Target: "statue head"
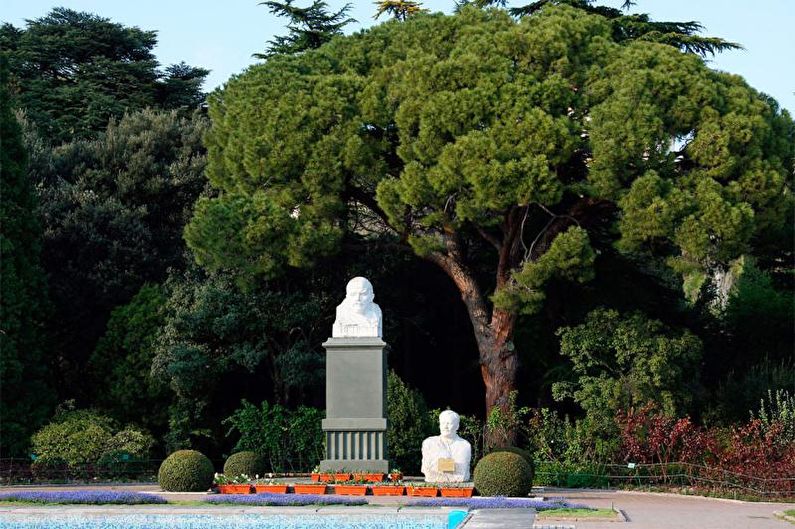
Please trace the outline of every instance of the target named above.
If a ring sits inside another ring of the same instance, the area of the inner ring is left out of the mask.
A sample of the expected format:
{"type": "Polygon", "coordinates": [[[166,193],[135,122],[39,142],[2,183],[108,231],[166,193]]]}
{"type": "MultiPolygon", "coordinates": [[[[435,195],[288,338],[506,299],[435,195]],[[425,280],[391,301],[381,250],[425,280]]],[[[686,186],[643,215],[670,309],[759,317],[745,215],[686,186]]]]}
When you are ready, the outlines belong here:
{"type": "Polygon", "coordinates": [[[357,313],[362,314],[366,313],[368,309],[373,303],[374,296],[372,284],[365,277],[355,277],[347,283],[345,303],[351,307],[357,313]]]}
{"type": "Polygon", "coordinates": [[[445,410],[439,414],[439,423],[440,433],[442,437],[451,438],[455,437],[459,428],[460,422],[460,416],[455,412],[451,410],[445,410]]]}

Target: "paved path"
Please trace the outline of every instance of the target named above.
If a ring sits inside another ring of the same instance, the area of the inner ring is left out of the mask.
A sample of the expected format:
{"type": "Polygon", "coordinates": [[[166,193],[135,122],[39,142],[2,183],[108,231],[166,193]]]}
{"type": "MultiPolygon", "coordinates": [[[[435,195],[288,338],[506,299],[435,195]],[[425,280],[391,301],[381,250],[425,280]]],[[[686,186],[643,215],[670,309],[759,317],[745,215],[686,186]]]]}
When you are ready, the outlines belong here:
{"type": "MultiPolygon", "coordinates": [[[[596,521],[579,521],[573,524],[579,529],[664,529],[794,529],[793,525],[774,516],[774,512],[795,509],[795,503],[740,502],[740,501],[669,494],[617,491],[562,489],[547,489],[544,494],[548,496],[562,496],[576,503],[583,503],[593,507],[614,507],[624,512],[629,523],[626,525],[614,522],[596,521]]],[[[542,522],[550,525],[554,522],[542,522]]]]}

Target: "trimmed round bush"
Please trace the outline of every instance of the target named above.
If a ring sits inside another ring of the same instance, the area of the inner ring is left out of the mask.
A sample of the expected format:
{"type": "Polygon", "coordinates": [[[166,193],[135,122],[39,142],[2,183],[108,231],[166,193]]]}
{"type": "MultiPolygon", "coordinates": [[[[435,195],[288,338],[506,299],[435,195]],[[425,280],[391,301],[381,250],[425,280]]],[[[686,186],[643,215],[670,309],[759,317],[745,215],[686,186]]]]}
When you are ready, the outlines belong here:
{"type": "Polygon", "coordinates": [[[223,468],[224,475],[228,477],[233,477],[245,474],[251,477],[265,474],[266,470],[266,461],[261,455],[251,451],[242,451],[231,455],[226,461],[223,468]]]}
{"type": "Polygon", "coordinates": [[[530,481],[533,482],[535,475],[535,467],[532,453],[529,451],[521,448],[515,447],[504,447],[502,448],[494,449],[491,453],[498,452],[507,452],[514,453],[523,457],[527,461],[530,466],[531,470],[531,476],[530,481]]]}
{"type": "Polygon", "coordinates": [[[497,496],[520,497],[527,496],[532,487],[532,467],[522,456],[512,452],[501,451],[491,453],[482,458],[477,464],[474,471],[474,486],[482,496],[497,496]]]}
{"type": "Polygon", "coordinates": [[[209,458],[200,452],[193,450],[180,450],[168,456],[161,465],[158,474],[158,483],[163,490],[177,492],[196,492],[205,491],[212,486],[214,475],[214,468],[209,458]]]}

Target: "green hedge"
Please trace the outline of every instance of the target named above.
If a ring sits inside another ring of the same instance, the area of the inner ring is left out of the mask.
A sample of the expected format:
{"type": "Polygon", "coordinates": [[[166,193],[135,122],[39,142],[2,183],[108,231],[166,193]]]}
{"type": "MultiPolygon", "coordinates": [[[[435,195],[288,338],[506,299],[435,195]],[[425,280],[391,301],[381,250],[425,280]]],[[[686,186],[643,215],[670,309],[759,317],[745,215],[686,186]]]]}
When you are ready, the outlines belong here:
{"type": "Polygon", "coordinates": [[[225,462],[223,470],[225,476],[232,477],[238,476],[244,474],[250,477],[254,477],[258,475],[263,475],[267,470],[267,464],[264,458],[259,454],[253,451],[242,451],[231,455],[225,462]]]}
{"type": "Polygon", "coordinates": [[[474,471],[474,486],[482,496],[501,496],[518,497],[527,496],[531,490],[533,477],[532,466],[520,455],[512,452],[503,451],[499,452],[493,452],[483,457],[477,464],[474,471]]]}
{"type": "Polygon", "coordinates": [[[180,450],[169,455],[161,464],[158,474],[158,482],[161,488],[166,491],[183,492],[195,492],[206,491],[212,486],[214,475],[214,468],[209,458],[200,452],[192,450],[180,450]]]}

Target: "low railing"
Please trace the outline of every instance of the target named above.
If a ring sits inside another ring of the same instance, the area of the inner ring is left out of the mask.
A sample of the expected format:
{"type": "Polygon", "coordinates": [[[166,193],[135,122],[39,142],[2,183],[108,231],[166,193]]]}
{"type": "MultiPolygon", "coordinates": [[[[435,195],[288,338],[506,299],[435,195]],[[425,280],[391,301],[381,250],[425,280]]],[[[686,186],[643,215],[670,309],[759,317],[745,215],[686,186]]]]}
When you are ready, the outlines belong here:
{"type": "Polygon", "coordinates": [[[564,487],[618,488],[623,487],[676,487],[711,490],[719,492],[764,498],[795,498],[795,476],[762,477],[701,465],[677,462],[665,464],[623,464],[603,463],[583,465],[579,467],[549,461],[536,463],[536,484],[564,487]]]}

